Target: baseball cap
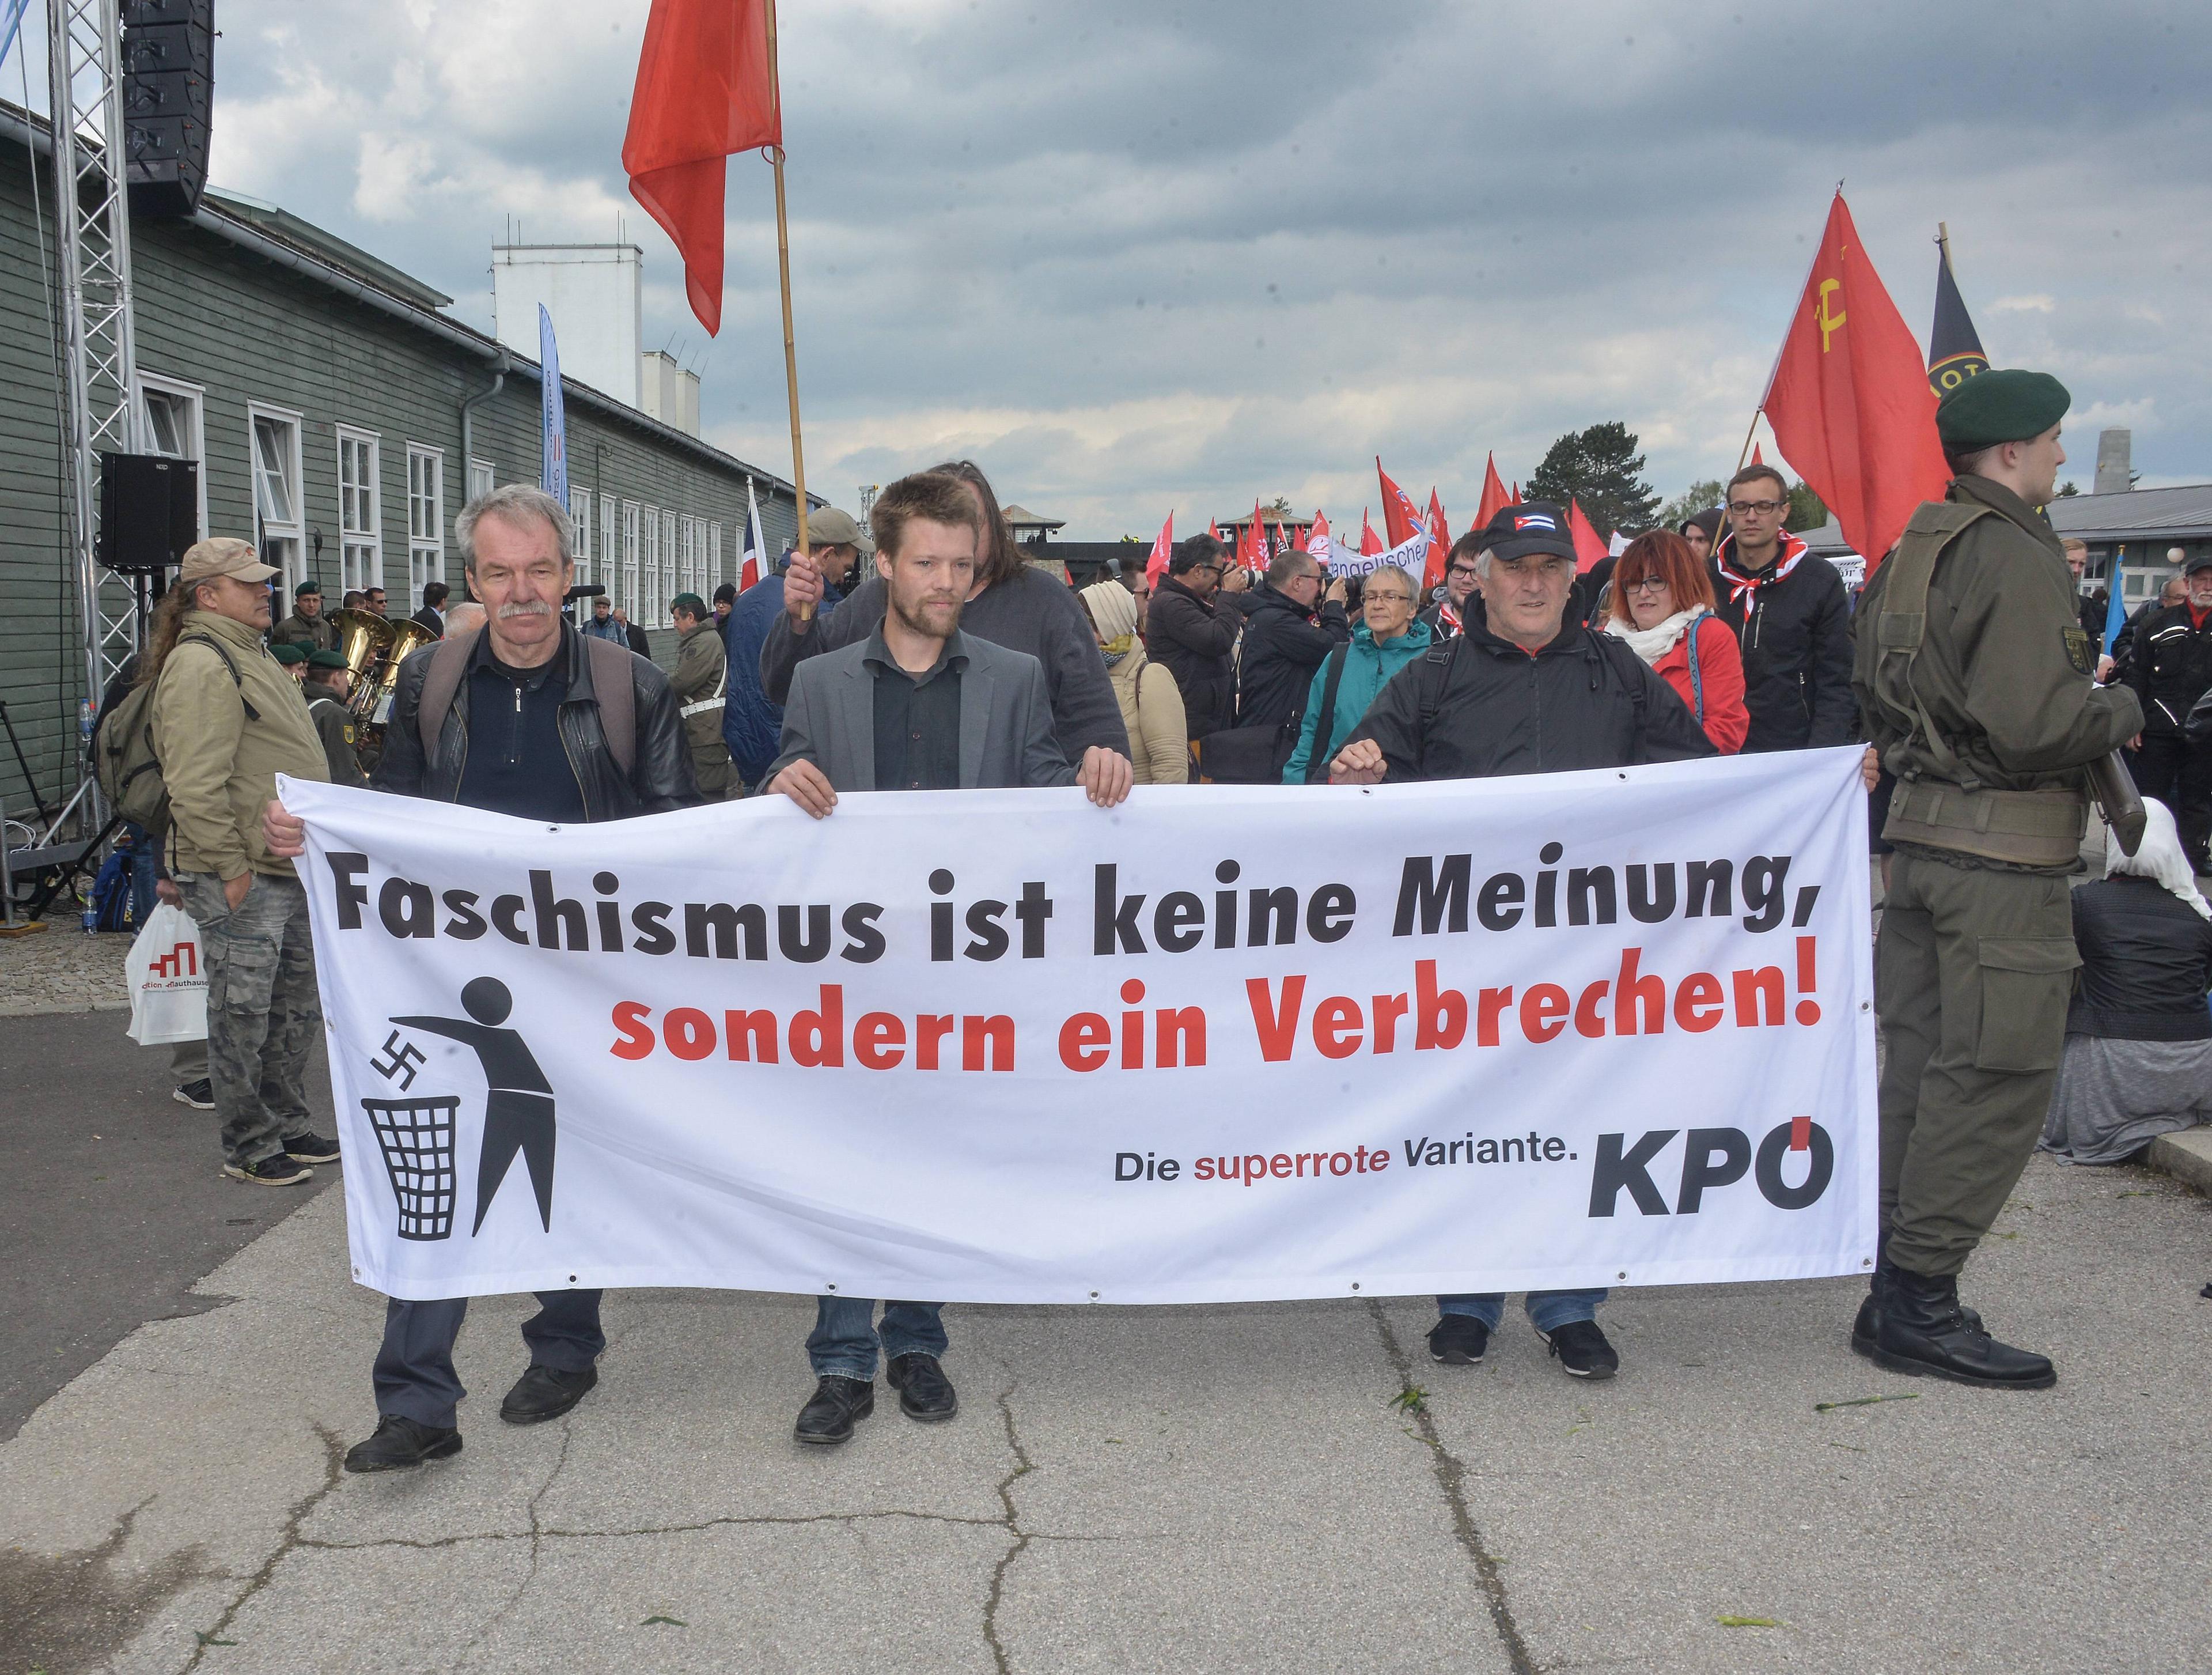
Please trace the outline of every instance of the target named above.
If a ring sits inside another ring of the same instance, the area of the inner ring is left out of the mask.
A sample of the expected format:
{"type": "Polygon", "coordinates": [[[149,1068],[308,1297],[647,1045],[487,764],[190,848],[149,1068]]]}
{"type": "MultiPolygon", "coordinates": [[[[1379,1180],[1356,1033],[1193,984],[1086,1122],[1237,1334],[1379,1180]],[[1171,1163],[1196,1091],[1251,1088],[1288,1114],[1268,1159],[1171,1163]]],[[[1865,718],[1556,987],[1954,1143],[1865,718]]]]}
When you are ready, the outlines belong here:
{"type": "Polygon", "coordinates": [[[1498,557],[1510,559],[1539,553],[1561,556],[1571,560],[1577,558],[1565,509],[1552,502],[1531,501],[1501,508],[1481,532],[1480,550],[1498,557]]]}
{"type": "Polygon", "coordinates": [[[2212,551],[2200,551],[2185,560],[2182,573],[2186,576],[2208,569],[2212,569],[2212,551]]]}
{"type": "Polygon", "coordinates": [[[810,548],[835,545],[854,545],[861,553],[872,554],[876,550],[875,543],[848,514],[830,506],[810,510],[806,518],[806,531],[810,548]]]}
{"type": "Polygon", "coordinates": [[[276,568],[260,563],[252,545],[238,538],[213,538],[196,543],[186,550],[181,559],[179,580],[180,586],[227,576],[247,582],[263,582],[280,573],[276,568]]]}

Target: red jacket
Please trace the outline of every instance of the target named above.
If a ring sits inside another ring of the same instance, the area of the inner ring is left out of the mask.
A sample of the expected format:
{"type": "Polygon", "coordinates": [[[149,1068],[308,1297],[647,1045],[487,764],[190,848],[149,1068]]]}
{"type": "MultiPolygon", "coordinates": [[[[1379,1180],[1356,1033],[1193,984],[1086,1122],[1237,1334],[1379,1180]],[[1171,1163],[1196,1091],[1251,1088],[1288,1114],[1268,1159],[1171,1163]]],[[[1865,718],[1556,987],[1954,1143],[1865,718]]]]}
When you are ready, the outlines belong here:
{"type": "Polygon", "coordinates": [[[1749,716],[1745,703],[1745,681],[1740,649],[1735,635],[1720,618],[1708,612],[1652,667],[1699,720],[1706,734],[1723,755],[1739,753],[1749,732],[1749,716]],[[1692,639],[1697,642],[1703,703],[1700,709],[1688,661],[1692,639]]]}

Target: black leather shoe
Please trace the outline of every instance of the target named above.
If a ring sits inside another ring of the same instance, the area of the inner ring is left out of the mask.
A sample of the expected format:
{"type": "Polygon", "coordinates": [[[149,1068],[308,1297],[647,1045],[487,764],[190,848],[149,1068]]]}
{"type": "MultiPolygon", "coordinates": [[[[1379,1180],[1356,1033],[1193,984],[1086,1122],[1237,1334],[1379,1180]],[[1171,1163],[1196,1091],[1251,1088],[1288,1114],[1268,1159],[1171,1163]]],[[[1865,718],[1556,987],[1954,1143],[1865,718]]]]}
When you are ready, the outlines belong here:
{"type": "Polygon", "coordinates": [[[821,1377],[815,1392],[799,1412],[795,1428],[796,1439],[804,1444],[839,1444],[852,1438],[855,1421],[869,1416],[873,1411],[873,1382],[833,1374],[821,1377]]]}
{"type": "Polygon", "coordinates": [[[369,1473],[411,1468],[428,1460],[447,1457],[460,1451],[463,1445],[459,1429],[429,1427],[400,1416],[383,1415],[373,1435],[349,1450],[343,1468],[349,1473],[369,1473]]]}
{"type": "Polygon", "coordinates": [[[2056,1383],[2055,1369],[2047,1357],[1997,1342],[1958,1302],[1955,1276],[1929,1276],[1893,1267],[1886,1276],[1873,1359],[1885,1368],[1917,1376],[1931,1375],[1980,1387],[2041,1390],[2056,1383]]]}
{"type": "MultiPolygon", "coordinates": [[[[1852,1327],[1850,1344],[1855,1352],[1870,1358],[1875,1355],[1881,1321],[1887,1275],[1892,1271],[1885,1261],[1870,1277],[1869,1295],[1861,1305],[1852,1327]]],[[[1982,1319],[1975,1310],[1960,1305],[1960,1317],[1969,1331],[1978,1332],[1984,1331],[1982,1319]]]]}
{"type": "Polygon", "coordinates": [[[499,1416],[509,1424],[526,1425],[550,1421],[570,1411],[599,1382],[594,1366],[574,1372],[567,1372],[533,1363],[504,1397],[499,1416]]]}
{"type": "Polygon", "coordinates": [[[925,1422],[951,1419],[957,1411],[957,1396],[935,1357],[922,1353],[910,1353],[890,1359],[886,1367],[887,1383],[899,1391],[901,1411],[909,1417],[925,1422]]]}
{"type": "Polygon", "coordinates": [[[1483,1361],[1491,1331],[1480,1320],[1462,1314],[1443,1314],[1426,1337],[1432,1361],[1450,1365],[1478,1365],[1483,1361]]]}

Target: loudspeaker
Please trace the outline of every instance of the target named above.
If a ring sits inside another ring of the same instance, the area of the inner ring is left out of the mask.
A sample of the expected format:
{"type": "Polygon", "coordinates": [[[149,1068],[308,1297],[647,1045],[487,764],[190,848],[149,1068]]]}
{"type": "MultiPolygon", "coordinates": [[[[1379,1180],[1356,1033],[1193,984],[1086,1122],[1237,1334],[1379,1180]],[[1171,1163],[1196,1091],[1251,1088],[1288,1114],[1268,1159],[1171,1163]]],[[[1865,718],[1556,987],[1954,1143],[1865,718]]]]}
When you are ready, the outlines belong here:
{"type": "Polygon", "coordinates": [[[198,539],[198,462],[159,455],[103,453],[100,457],[100,519],[95,555],[101,564],[117,573],[156,575],[179,562],[184,551],[198,539]]]}
{"type": "Polygon", "coordinates": [[[185,217],[196,212],[206,180],[212,93],[212,0],[128,0],[123,9],[121,94],[129,203],[133,216],[185,217]]]}

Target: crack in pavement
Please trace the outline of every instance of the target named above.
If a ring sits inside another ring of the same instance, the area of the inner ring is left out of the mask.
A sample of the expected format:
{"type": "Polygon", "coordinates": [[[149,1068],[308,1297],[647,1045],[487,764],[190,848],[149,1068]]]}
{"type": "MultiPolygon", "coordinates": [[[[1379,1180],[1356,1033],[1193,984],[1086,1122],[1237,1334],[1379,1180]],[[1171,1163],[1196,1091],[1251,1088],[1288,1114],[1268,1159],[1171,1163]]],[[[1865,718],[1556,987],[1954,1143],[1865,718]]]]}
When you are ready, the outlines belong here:
{"type": "MultiPolygon", "coordinates": [[[[1536,1675],[1536,1669],[1513,1615],[1496,1559],[1486,1550],[1463,1493],[1465,1466],[1443,1443],[1425,1404],[1413,1404],[1406,1410],[1419,1439],[1430,1452],[1432,1471],[1449,1508],[1456,1539],[1473,1561],[1494,1627],[1514,1675],[1536,1675]]],[[[1366,1304],[1386,1354],[1403,1390],[1415,1389],[1410,1357],[1396,1338],[1379,1300],[1369,1299],[1366,1304]]]]}
{"type": "Polygon", "coordinates": [[[506,1602],[491,1615],[461,1648],[454,1667],[465,1667],[471,1655],[485,1647],[491,1635],[514,1612],[538,1572],[544,1532],[539,1513],[540,1503],[565,1469],[574,1434],[569,1416],[564,1416],[561,1421],[561,1445],[551,1469],[526,1504],[531,1529],[526,1533],[530,1544],[527,1568],[521,1580],[506,1602]]]}
{"type": "Polygon", "coordinates": [[[1012,1664],[999,1631],[998,1614],[1003,1600],[1005,1581],[1012,1566],[1035,1538],[1021,1529],[1012,1491],[1016,1482],[1035,1468],[1018,1435],[1010,1401],[1019,1384],[1014,1380],[996,1397],[996,1404],[1014,1462],[1012,1468],[994,1487],[1005,1514],[1001,1520],[987,1521],[1002,1526],[1014,1538],[994,1570],[984,1612],[983,1633],[999,1675],[1010,1675],[1012,1664]]]}
{"type": "Polygon", "coordinates": [[[308,1516],[342,1482],[344,1446],[336,1433],[317,1422],[313,1428],[325,1446],[325,1476],[322,1484],[294,1503],[281,1528],[279,1543],[210,1630],[202,1635],[179,1675],[191,1675],[198,1669],[211,1644],[223,1635],[246,1605],[269,1584],[283,1559],[303,1543],[299,1533],[308,1516]]]}
{"type": "MultiPolygon", "coordinates": [[[[993,1529],[1012,1529],[1007,1517],[981,1518],[895,1508],[811,1514],[732,1514],[677,1524],[604,1529],[585,1529],[550,1526],[535,1530],[477,1532],[430,1538],[385,1537],[352,1542],[303,1538],[295,1545],[330,1551],[357,1551],[391,1547],[431,1550],[481,1543],[630,1538],[700,1532],[723,1527],[858,1524],[886,1519],[993,1529]]],[[[1029,1532],[1030,1540],[1078,1544],[1102,1544],[1164,1538],[1149,1534],[1103,1536],[1029,1532]]]]}

